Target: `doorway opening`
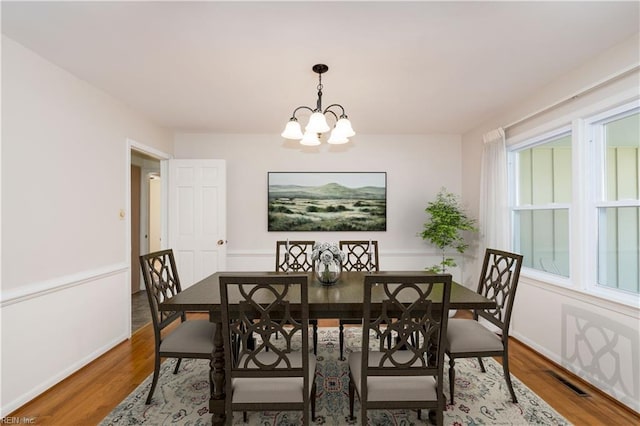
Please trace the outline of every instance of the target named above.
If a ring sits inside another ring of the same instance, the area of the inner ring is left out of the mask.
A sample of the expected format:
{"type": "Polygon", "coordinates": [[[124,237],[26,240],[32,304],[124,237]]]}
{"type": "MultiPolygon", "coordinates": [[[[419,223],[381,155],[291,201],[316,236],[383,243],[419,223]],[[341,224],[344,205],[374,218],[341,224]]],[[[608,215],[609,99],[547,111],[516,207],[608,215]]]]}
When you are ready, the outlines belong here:
{"type": "Polygon", "coordinates": [[[162,180],[161,161],[143,152],[131,149],[130,164],[131,173],[130,178],[131,192],[130,216],[131,226],[131,332],[133,333],[151,321],[150,310],[139,264],[139,256],[144,254],[162,249],[162,180]]]}

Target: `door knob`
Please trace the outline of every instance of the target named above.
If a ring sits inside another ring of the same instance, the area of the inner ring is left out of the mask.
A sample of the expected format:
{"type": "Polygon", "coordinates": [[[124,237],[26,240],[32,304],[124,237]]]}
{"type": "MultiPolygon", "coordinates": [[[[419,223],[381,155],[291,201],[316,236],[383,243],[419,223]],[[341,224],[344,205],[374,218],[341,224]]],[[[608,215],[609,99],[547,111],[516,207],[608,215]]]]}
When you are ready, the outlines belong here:
{"type": "Polygon", "coordinates": [[[217,241],[217,243],[219,246],[224,245],[225,241],[220,239],[220,240],[217,241]]]}

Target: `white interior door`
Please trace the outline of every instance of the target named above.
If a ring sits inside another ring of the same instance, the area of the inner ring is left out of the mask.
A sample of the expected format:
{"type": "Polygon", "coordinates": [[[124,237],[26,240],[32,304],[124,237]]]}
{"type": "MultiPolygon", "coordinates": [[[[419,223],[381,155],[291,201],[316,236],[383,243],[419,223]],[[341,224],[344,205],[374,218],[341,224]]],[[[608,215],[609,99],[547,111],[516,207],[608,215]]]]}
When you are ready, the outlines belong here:
{"type": "Polygon", "coordinates": [[[180,160],[169,160],[169,248],[173,249],[181,282],[183,289],[209,275],[226,267],[226,165],[224,160],[180,160]]]}
{"type": "Polygon", "coordinates": [[[149,252],[154,252],[162,249],[162,217],[161,213],[162,209],[162,184],[160,176],[156,176],[148,180],[149,203],[148,238],[148,244],[149,252]]]}

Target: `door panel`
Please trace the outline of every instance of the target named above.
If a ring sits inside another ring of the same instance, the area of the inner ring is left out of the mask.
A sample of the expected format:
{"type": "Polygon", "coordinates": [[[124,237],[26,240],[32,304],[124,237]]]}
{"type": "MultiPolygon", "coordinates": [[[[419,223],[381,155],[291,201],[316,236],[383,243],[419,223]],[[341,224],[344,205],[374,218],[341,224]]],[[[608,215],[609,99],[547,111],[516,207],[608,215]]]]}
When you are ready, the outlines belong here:
{"type": "Polygon", "coordinates": [[[169,247],[173,248],[182,285],[185,288],[207,276],[226,267],[226,166],[224,160],[169,160],[169,247]]]}
{"type": "Polygon", "coordinates": [[[162,207],[161,199],[162,195],[161,190],[161,178],[149,179],[149,230],[148,234],[149,238],[149,252],[154,252],[162,249],[161,235],[162,223],[161,211],[162,207]]]}
{"type": "Polygon", "coordinates": [[[140,291],[140,270],[139,266],[140,246],[140,208],[141,204],[140,200],[141,192],[141,168],[135,165],[131,165],[131,238],[131,294],[140,291]]]}

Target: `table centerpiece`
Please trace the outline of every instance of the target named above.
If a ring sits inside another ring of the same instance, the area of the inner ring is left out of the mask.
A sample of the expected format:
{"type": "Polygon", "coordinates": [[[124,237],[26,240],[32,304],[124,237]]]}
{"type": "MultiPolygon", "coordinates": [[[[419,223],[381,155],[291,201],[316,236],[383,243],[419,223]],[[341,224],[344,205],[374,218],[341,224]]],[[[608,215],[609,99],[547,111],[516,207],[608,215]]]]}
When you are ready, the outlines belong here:
{"type": "Polygon", "coordinates": [[[340,277],[342,269],[342,263],[347,256],[341,251],[336,243],[323,243],[317,242],[314,246],[312,251],[311,258],[314,262],[315,268],[314,267],[316,277],[321,284],[326,285],[332,285],[336,283],[340,277]]]}

